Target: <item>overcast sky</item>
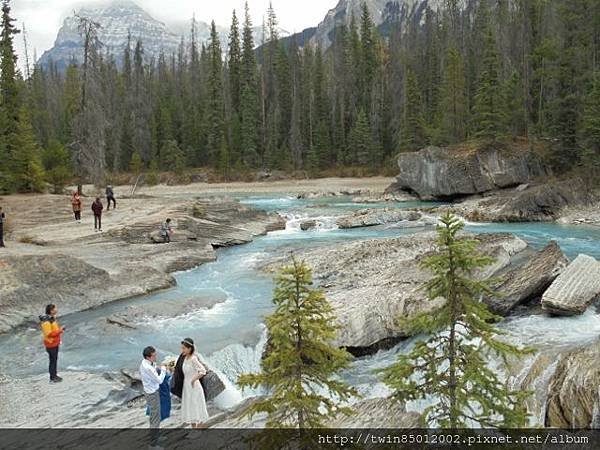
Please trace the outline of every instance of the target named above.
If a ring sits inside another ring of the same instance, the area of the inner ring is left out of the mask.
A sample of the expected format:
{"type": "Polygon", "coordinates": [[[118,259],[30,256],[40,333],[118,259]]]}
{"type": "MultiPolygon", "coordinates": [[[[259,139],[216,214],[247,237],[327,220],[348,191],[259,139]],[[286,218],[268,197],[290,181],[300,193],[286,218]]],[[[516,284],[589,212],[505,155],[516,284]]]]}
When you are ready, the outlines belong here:
{"type": "MultiPolygon", "coordinates": [[[[52,47],[58,31],[65,17],[72,14],[75,9],[87,4],[96,4],[100,1],[70,0],[12,0],[13,14],[20,28],[25,23],[31,56],[32,59],[34,49],[39,57],[46,50],[52,47]]],[[[135,0],[137,4],[144,8],[155,18],[163,22],[175,21],[191,19],[194,12],[198,20],[209,22],[214,19],[217,24],[228,27],[230,23],[232,10],[237,9],[239,18],[243,10],[244,0],[135,0]]],[[[308,27],[317,25],[324,17],[328,10],[337,4],[339,0],[272,0],[281,28],[291,32],[300,31],[308,27]]],[[[269,4],[269,0],[248,0],[255,25],[259,25],[269,4]]],[[[16,44],[19,57],[23,55],[22,37],[18,36],[16,44]]]]}

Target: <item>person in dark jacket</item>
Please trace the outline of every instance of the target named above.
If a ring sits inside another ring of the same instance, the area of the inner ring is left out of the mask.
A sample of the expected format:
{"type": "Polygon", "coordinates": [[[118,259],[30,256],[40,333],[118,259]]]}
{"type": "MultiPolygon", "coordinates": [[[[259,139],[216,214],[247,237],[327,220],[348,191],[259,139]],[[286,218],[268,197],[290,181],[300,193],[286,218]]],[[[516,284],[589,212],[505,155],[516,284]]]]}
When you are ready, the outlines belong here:
{"type": "Polygon", "coordinates": [[[50,382],[54,383],[62,381],[62,378],[57,375],[57,364],[59,348],[61,343],[61,336],[65,331],[65,327],[60,327],[56,320],[57,312],[57,307],[53,304],[46,305],[45,314],[39,317],[43,336],[44,345],[49,356],[49,368],[50,382]]]}
{"type": "Polygon", "coordinates": [[[5,213],[3,211],[2,207],[0,207],[0,248],[4,248],[5,247],[4,240],[4,223],[6,219],[5,213]]]}
{"type": "Polygon", "coordinates": [[[102,213],[104,208],[100,198],[98,196],[95,201],[92,204],[91,208],[93,212],[94,216],[94,225],[95,231],[102,231],[102,227],[101,223],[102,213]]]}
{"type": "Polygon", "coordinates": [[[108,212],[110,210],[111,202],[113,203],[113,209],[116,209],[116,200],[114,194],[112,185],[108,185],[106,189],[107,209],[108,212]]]}

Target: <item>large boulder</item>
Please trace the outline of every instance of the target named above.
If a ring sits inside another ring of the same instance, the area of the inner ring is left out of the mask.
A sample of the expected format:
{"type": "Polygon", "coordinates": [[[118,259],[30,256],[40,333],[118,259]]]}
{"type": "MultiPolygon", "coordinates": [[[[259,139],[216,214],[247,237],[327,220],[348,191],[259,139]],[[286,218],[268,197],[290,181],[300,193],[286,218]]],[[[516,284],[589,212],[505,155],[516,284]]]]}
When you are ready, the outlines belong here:
{"type": "Polygon", "coordinates": [[[457,198],[520,185],[526,183],[539,176],[547,175],[548,171],[541,159],[537,154],[529,150],[513,148],[505,148],[501,149],[493,147],[452,149],[435,147],[428,147],[418,152],[400,154],[398,160],[399,174],[393,188],[416,193],[423,200],[457,198]]]}
{"type": "Polygon", "coordinates": [[[548,391],[547,405],[545,419],[545,427],[567,428],[584,428],[589,427],[595,414],[599,409],[600,365],[600,342],[596,342],[592,345],[569,352],[560,359],[556,369],[550,380],[548,391]]]}
{"type": "Polygon", "coordinates": [[[592,257],[585,255],[579,255],[556,279],[543,295],[542,300],[542,308],[547,312],[558,315],[571,315],[582,314],[594,300],[600,296],[600,263],[592,257]]]}
{"type": "Polygon", "coordinates": [[[594,201],[594,197],[582,182],[575,180],[563,180],[565,181],[533,185],[523,185],[514,189],[508,189],[487,194],[482,198],[469,198],[451,208],[457,213],[471,221],[482,222],[544,222],[557,220],[565,209],[569,207],[582,207],[590,204],[594,201]]]}
{"type": "MultiPolygon", "coordinates": [[[[433,312],[443,304],[443,299],[429,301],[422,285],[431,278],[431,274],[420,267],[420,260],[436,249],[436,232],[422,232],[399,238],[378,239],[338,244],[309,250],[297,255],[315,268],[314,278],[317,285],[324,290],[327,298],[333,307],[340,327],[335,343],[358,356],[373,353],[382,348],[390,347],[410,334],[407,322],[398,319],[409,319],[421,313],[433,312]]],[[[479,252],[496,257],[496,262],[478,273],[479,278],[488,278],[506,267],[510,262],[512,256],[524,250],[528,246],[525,242],[511,234],[481,234],[474,237],[480,241],[479,252]]],[[[289,261],[283,257],[267,266],[268,270],[276,270],[289,261]]]]}
{"type": "Polygon", "coordinates": [[[511,269],[500,276],[498,282],[494,284],[494,290],[498,295],[484,297],[484,301],[495,314],[506,315],[515,307],[530,300],[541,296],[544,292],[566,267],[569,262],[556,242],[554,240],[540,252],[533,254],[526,263],[511,269]]]}
{"type": "Polygon", "coordinates": [[[369,209],[361,210],[349,215],[337,219],[336,223],[340,229],[346,229],[375,226],[380,225],[401,222],[408,226],[413,227],[436,224],[437,220],[433,218],[425,218],[422,213],[415,211],[411,211],[399,209],[391,209],[386,208],[382,209],[369,209]]]}

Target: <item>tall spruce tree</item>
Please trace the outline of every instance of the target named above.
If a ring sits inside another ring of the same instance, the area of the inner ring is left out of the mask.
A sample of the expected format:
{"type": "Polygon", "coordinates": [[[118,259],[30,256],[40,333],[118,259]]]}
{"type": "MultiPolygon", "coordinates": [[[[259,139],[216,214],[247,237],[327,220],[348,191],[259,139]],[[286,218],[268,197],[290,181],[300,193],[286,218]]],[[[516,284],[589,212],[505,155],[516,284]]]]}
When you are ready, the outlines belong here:
{"type": "MultiPolygon", "coordinates": [[[[276,309],[266,320],[270,341],[270,350],[261,363],[261,373],[242,375],[237,383],[242,387],[266,388],[269,396],[254,403],[248,411],[248,415],[264,412],[268,413],[267,428],[297,428],[302,429],[323,427],[327,421],[340,413],[349,413],[349,408],[340,405],[357,392],[335,377],[339,371],[348,367],[351,357],[349,353],[332,345],[331,341],[335,338],[338,328],[332,308],[322,292],[313,288],[311,269],[303,262],[293,259],[291,265],[283,269],[277,278],[273,301],[276,309]]],[[[268,441],[278,435],[269,434],[263,437],[268,441]]],[[[281,448],[271,441],[274,448],[281,448]]]]}
{"type": "Polygon", "coordinates": [[[258,96],[257,72],[252,23],[247,1],[245,7],[245,18],[243,28],[243,45],[242,54],[240,115],[241,123],[242,160],[245,165],[249,167],[258,167],[259,163],[258,142],[258,119],[259,115],[258,96]]]}
{"type": "Polygon", "coordinates": [[[358,115],[356,122],[350,133],[348,143],[350,150],[351,160],[346,162],[353,164],[365,165],[369,163],[371,154],[374,150],[375,143],[374,143],[370,126],[365,111],[361,110],[358,115]]]}
{"type": "Polygon", "coordinates": [[[425,124],[422,106],[423,106],[421,93],[415,72],[409,67],[406,74],[404,98],[404,109],[402,119],[401,128],[400,149],[401,151],[421,149],[426,144],[425,124]]]}
{"type": "Polygon", "coordinates": [[[464,64],[460,52],[455,48],[450,48],[447,53],[446,64],[441,92],[440,112],[441,122],[441,127],[439,141],[446,144],[453,144],[461,141],[466,137],[467,119],[467,102],[465,86],[464,64]]]}
{"type": "Polygon", "coordinates": [[[507,117],[505,93],[502,85],[500,59],[495,35],[490,22],[489,13],[486,13],[486,27],[484,37],[484,44],[481,68],[476,91],[472,116],[474,135],[485,140],[495,141],[507,136],[507,117]]]}
{"type": "Polygon", "coordinates": [[[492,323],[498,319],[480,299],[482,295],[492,293],[488,283],[477,279],[475,271],[494,262],[491,258],[479,254],[477,250],[478,241],[459,236],[464,226],[462,220],[445,212],[438,227],[437,253],[422,260],[422,267],[434,275],[424,286],[431,301],[441,298],[445,300],[443,307],[434,313],[421,314],[408,323],[411,335],[428,334],[428,338],[419,341],[409,353],[400,355],[395,363],[380,371],[386,384],[392,388],[394,398],[402,402],[425,399],[431,402],[422,415],[429,425],[455,429],[470,426],[518,428],[526,425],[528,416],[525,401],[529,393],[511,389],[494,368],[489,367],[489,355],[497,355],[506,367],[508,356],[521,356],[525,351],[496,338],[503,333],[492,323]]]}
{"type": "Polygon", "coordinates": [[[211,31],[208,49],[209,59],[209,72],[207,81],[208,87],[208,107],[206,111],[208,131],[207,136],[207,145],[208,165],[216,166],[218,161],[218,156],[220,151],[222,140],[224,136],[223,121],[224,108],[223,101],[222,66],[222,52],[218,34],[214,20],[211,24],[211,31]]]}
{"type": "Polygon", "coordinates": [[[20,89],[21,85],[18,74],[17,67],[17,56],[14,47],[14,38],[20,31],[14,25],[15,20],[11,15],[11,11],[10,0],[2,0],[2,7],[1,29],[0,40],[0,97],[1,105],[5,112],[4,131],[7,134],[16,132],[18,125],[21,103],[20,89]]]}

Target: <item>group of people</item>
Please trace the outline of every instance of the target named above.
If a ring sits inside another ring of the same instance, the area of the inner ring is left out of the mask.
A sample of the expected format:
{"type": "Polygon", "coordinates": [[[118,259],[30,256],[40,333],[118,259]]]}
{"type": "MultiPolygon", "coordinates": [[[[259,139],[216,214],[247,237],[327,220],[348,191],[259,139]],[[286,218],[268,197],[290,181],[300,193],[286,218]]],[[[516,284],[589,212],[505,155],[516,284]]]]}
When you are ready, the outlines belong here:
{"type": "MultiPolygon", "coordinates": [[[[181,399],[181,415],[184,426],[189,425],[193,428],[202,428],[209,417],[204,390],[200,381],[209,371],[198,357],[194,340],[186,337],[181,343],[180,355],[172,368],[165,365],[157,365],[157,350],[151,346],[146,347],[142,353],[143,359],[140,365],[139,370],[147,406],[151,431],[151,446],[158,447],[160,422],[170,416],[171,394],[181,399]]],[[[51,383],[58,383],[64,380],[57,374],[59,348],[66,328],[60,326],[57,320],[58,310],[56,304],[48,304],[45,309],[45,314],[39,316],[44,345],[49,357],[49,374],[51,383]]]]}
{"type": "MultiPolygon", "coordinates": [[[[95,200],[92,204],[91,207],[94,217],[94,230],[97,232],[102,232],[102,215],[104,208],[104,206],[99,196],[95,200]]],[[[71,202],[75,220],[77,223],[81,223],[82,201],[78,192],[74,191],[72,194],[71,202]]],[[[112,203],[114,209],[116,209],[116,200],[112,185],[108,185],[105,191],[107,202],[107,211],[109,211],[112,203]]]]}
{"type": "MultiPolygon", "coordinates": [[[[97,232],[102,232],[102,217],[104,209],[104,205],[100,197],[96,197],[91,206],[94,217],[94,230],[97,232]]],[[[82,205],[82,200],[78,191],[72,191],[71,202],[75,223],[81,223],[82,205]]],[[[160,225],[160,235],[165,243],[170,243],[173,233],[172,220],[169,218],[160,225]]],[[[107,211],[110,211],[112,205],[116,210],[116,199],[112,185],[108,185],[105,191],[107,203],[107,211]]],[[[4,237],[4,228],[6,221],[6,215],[3,211],[3,209],[0,205],[0,248],[5,248],[4,237]]]]}
{"type": "Polygon", "coordinates": [[[151,432],[151,445],[156,446],[158,441],[160,422],[170,416],[170,398],[171,394],[181,399],[181,416],[184,427],[189,425],[193,428],[204,428],[203,424],[209,419],[204,390],[200,381],[207,373],[207,369],[197,356],[194,341],[190,338],[185,338],[181,343],[181,352],[174,367],[170,368],[165,365],[157,366],[157,353],[155,348],[151,346],[145,348],[142,353],[143,357],[139,370],[141,378],[149,416],[151,432]]]}

